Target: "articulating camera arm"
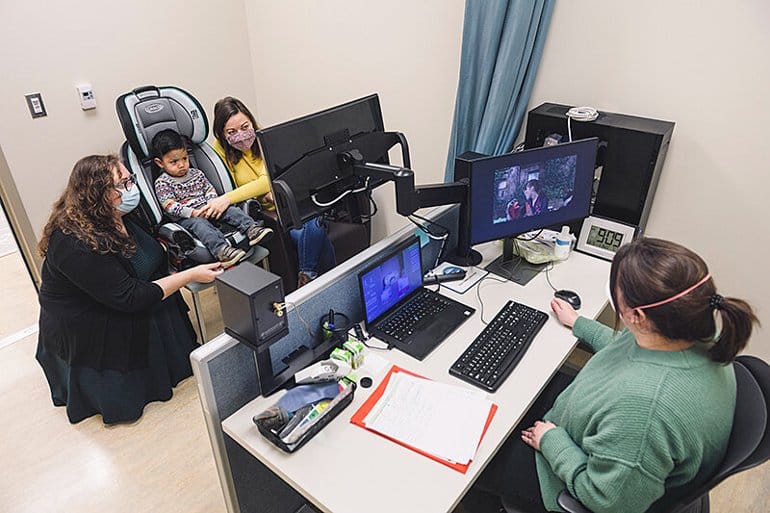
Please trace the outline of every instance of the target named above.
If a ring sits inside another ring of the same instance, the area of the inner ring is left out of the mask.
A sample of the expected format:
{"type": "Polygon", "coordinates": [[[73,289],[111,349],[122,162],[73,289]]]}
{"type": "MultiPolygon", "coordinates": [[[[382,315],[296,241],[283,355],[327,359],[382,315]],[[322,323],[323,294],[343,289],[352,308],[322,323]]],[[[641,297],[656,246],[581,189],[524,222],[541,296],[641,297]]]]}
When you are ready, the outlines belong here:
{"type": "Polygon", "coordinates": [[[414,173],[411,169],[395,166],[365,162],[362,156],[358,150],[353,149],[349,151],[338,154],[338,160],[343,167],[352,167],[354,175],[379,181],[393,181],[396,188],[396,208],[398,213],[404,216],[409,216],[419,209],[424,208],[459,203],[460,207],[458,238],[457,250],[449,256],[449,261],[458,265],[477,265],[481,260],[481,255],[470,248],[468,228],[469,218],[468,208],[469,204],[469,190],[468,181],[464,179],[458,182],[450,183],[415,186],[414,179],[414,173]]]}

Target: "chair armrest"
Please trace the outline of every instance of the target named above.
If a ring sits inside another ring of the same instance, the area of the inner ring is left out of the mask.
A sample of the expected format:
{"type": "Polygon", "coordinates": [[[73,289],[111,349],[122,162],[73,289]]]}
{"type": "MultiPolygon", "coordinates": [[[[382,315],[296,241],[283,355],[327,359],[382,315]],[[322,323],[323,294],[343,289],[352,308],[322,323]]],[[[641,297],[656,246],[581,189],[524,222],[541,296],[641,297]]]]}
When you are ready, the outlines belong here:
{"type": "Polygon", "coordinates": [[[568,513],[592,513],[588,509],[584,507],[581,503],[570,495],[566,490],[562,490],[557,498],[557,503],[562,509],[568,513]]]}
{"type": "Polygon", "coordinates": [[[156,235],[165,245],[169,253],[171,266],[175,269],[180,269],[203,263],[215,262],[215,259],[202,243],[193,237],[188,231],[178,224],[171,222],[166,222],[159,226],[156,235]]]}

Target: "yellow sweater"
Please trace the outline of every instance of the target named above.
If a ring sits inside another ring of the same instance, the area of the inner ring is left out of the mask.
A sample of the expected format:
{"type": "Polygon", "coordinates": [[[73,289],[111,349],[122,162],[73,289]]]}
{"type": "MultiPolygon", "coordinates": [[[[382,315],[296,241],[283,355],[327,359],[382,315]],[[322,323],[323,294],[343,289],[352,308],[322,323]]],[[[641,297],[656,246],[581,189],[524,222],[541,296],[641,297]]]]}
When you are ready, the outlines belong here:
{"type": "Polygon", "coordinates": [[[235,184],[236,188],[226,194],[232,203],[238,203],[253,198],[258,198],[263,207],[269,210],[274,209],[274,205],[264,199],[265,195],[271,191],[269,177],[264,161],[261,157],[254,159],[250,150],[244,153],[243,157],[234,166],[227,162],[224,149],[216,138],[213,143],[213,148],[225,164],[235,184]]]}

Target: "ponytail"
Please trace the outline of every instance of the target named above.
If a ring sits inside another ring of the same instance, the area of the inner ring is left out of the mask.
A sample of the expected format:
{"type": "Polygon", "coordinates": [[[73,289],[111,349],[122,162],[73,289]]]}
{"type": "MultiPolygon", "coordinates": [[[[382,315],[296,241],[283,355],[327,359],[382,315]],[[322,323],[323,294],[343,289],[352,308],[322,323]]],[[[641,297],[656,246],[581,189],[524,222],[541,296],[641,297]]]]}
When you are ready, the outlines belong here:
{"type": "Polygon", "coordinates": [[[713,361],[721,363],[728,363],[733,361],[739,352],[744,349],[751,335],[754,322],[759,326],[759,321],[749,304],[741,299],[731,298],[725,298],[715,295],[717,301],[712,301],[711,305],[716,309],[721,320],[721,330],[715,343],[709,350],[709,355],[713,361]]]}

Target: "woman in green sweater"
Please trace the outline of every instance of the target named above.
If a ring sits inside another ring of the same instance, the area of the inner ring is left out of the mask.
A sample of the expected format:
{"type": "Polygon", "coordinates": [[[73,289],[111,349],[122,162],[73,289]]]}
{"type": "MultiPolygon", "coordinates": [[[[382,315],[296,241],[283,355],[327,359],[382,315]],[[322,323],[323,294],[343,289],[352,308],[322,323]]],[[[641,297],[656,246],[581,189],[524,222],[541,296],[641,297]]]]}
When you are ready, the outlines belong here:
{"type": "Polygon", "coordinates": [[[567,303],[554,298],[551,306],[557,318],[596,353],[570,384],[562,375],[554,379],[527,416],[479,479],[474,490],[506,497],[536,510],[560,511],[555,499],[563,488],[594,512],[643,512],[663,496],[676,496],[679,489],[705,481],[715,472],[724,455],[731,430],[736,396],[736,384],[732,360],[745,347],[757,318],[744,300],[719,296],[705,262],[693,252],[677,244],[657,239],[643,238],[621,248],[613,261],[610,276],[611,299],[626,329],[619,333],[599,323],[579,316],[567,303]]]}

